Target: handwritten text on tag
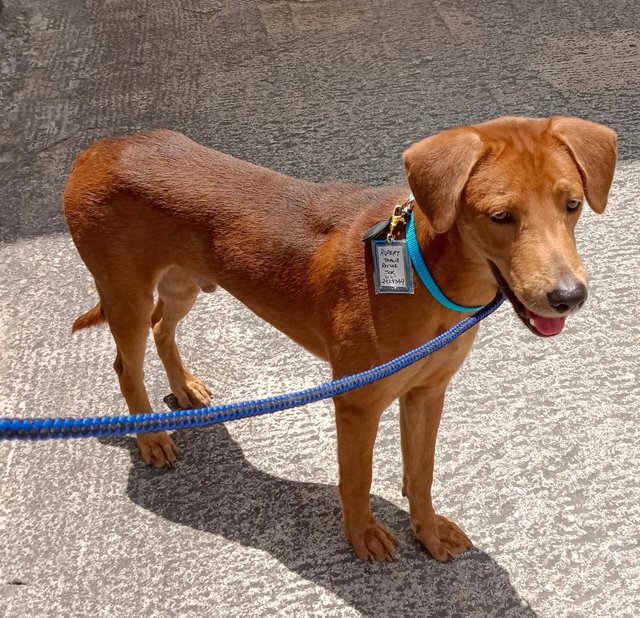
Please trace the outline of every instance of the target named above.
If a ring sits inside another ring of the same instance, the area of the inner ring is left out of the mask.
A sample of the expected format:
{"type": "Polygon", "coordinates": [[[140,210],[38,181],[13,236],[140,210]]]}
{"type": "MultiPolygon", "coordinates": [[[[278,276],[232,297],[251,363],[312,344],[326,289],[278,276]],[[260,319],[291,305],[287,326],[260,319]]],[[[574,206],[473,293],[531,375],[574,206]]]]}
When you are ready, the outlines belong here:
{"type": "Polygon", "coordinates": [[[410,264],[404,240],[395,240],[389,243],[383,240],[373,242],[374,260],[374,277],[376,288],[376,293],[398,293],[413,294],[413,287],[410,264]]]}

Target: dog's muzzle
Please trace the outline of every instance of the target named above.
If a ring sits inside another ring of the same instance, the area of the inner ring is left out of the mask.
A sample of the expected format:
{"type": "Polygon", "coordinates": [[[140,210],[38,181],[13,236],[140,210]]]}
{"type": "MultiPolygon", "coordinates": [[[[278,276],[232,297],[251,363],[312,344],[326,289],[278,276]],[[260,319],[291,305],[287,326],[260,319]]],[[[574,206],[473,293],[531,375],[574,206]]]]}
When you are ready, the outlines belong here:
{"type": "Polygon", "coordinates": [[[511,303],[517,315],[529,330],[539,336],[550,337],[558,334],[563,330],[566,319],[566,314],[578,309],[583,305],[587,297],[586,287],[581,283],[574,280],[562,280],[554,290],[547,295],[550,305],[559,313],[564,313],[565,315],[551,318],[539,315],[526,308],[510,287],[499,269],[494,263],[490,261],[490,267],[498,285],[503,294],[511,303]]]}

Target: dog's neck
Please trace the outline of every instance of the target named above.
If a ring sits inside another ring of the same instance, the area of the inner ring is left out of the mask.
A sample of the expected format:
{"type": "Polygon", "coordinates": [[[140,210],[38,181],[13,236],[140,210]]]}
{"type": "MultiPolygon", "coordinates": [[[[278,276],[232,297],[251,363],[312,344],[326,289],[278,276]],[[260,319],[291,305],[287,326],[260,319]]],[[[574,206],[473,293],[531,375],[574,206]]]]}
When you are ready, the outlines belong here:
{"type": "Polygon", "coordinates": [[[461,305],[467,306],[484,305],[491,301],[497,292],[497,284],[487,261],[464,242],[455,223],[447,232],[439,234],[435,233],[420,210],[417,207],[414,211],[416,234],[423,258],[432,276],[444,294],[451,300],[461,305]]]}

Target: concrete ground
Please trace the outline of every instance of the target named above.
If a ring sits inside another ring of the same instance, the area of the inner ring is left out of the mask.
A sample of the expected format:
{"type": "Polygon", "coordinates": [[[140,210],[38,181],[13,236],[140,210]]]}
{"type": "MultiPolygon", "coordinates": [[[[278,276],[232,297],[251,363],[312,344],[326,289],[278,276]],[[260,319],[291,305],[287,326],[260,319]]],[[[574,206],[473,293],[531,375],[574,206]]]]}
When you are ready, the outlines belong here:
{"type": "MultiPolygon", "coordinates": [[[[70,336],[70,322],[96,301],[92,283],[65,230],[59,197],[74,155],[96,138],[152,127],[175,128],[204,143],[283,172],[315,180],[342,179],[379,184],[402,181],[401,153],[412,141],[443,128],[506,114],[571,114],[604,122],[620,132],[620,159],[608,211],[600,218],[587,211],[579,228],[579,245],[592,277],[591,300],[560,337],[544,341],[529,335],[506,306],[485,322],[472,355],[452,384],[438,446],[435,497],[440,509],[463,526],[477,547],[452,563],[438,564],[413,540],[403,497],[396,407],[385,413],[377,446],[373,490],[375,511],[400,537],[398,560],[387,565],[357,562],[342,535],[336,491],[335,437],[330,403],[204,429],[176,432],[184,456],[174,471],[149,470],[140,460],[130,438],[40,443],[0,443],[0,615],[15,618],[38,616],[525,616],[634,617],[640,615],[638,376],[640,278],[637,196],[640,189],[640,6],[637,2],[492,0],[481,3],[413,0],[153,0],[0,0],[0,416],[119,414],[125,410],[111,366],[115,350],[106,328],[70,336]]],[[[216,403],[238,400],[314,385],[328,378],[328,369],[222,293],[201,299],[181,330],[182,346],[193,371],[214,385],[216,403]]],[[[156,358],[150,354],[147,385],[158,410],[168,389],[156,358]]]]}

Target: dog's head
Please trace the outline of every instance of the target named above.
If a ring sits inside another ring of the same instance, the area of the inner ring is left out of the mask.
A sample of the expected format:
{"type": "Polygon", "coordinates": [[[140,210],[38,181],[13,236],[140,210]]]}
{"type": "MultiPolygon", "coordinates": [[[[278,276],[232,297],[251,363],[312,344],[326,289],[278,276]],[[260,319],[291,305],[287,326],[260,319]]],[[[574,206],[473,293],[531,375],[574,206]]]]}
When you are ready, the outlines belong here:
{"type": "Polygon", "coordinates": [[[566,316],[580,308],[587,298],[587,274],[576,250],[574,230],[585,200],[595,212],[602,213],[605,209],[616,162],[616,133],[607,127],[575,118],[553,117],[549,119],[502,118],[478,125],[448,130],[418,142],[405,152],[404,159],[408,180],[418,207],[423,211],[435,232],[444,233],[454,227],[464,243],[486,262],[493,272],[498,283],[522,320],[534,333],[547,336],[557,334],[562,330],[566,316]]]}

